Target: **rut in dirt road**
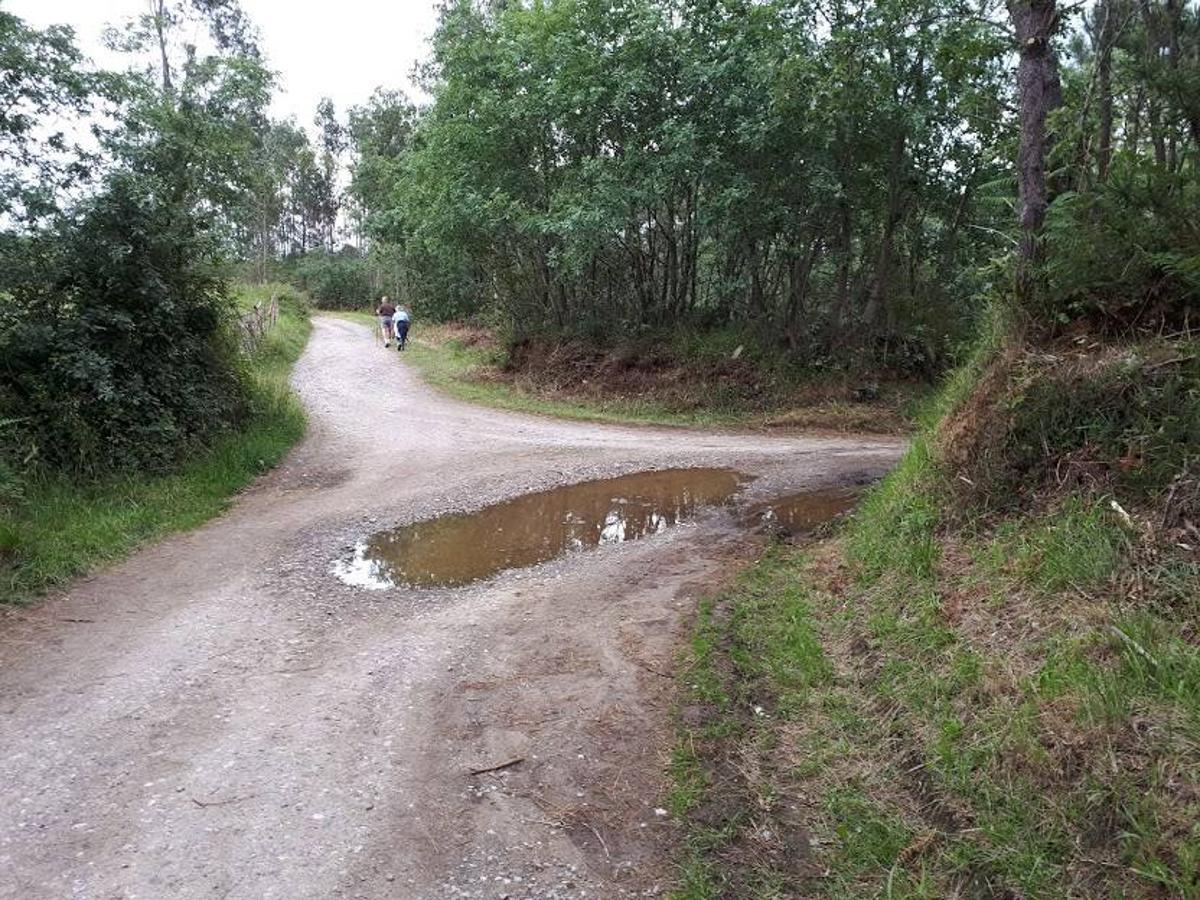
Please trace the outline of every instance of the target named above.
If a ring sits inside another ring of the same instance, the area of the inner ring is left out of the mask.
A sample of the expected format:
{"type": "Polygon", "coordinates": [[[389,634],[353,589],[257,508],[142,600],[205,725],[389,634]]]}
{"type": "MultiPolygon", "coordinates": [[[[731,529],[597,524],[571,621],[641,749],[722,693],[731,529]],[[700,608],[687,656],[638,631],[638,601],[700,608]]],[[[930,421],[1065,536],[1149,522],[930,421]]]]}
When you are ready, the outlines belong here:
{"type": "Polygon", "coordinates": [[[293,379],[312,420],[310,435],[280,468],[243,495],[229,514],[193,532],[171,538],[31,609],[9,610],[0,626],[0,898],[274,898],[607,897],[652,895],[671,881],[670,823],[658,813],[674,650],[697,595],[717,584],[753,551],[756,542],[718,508],[648,539],[573,553],[459,588],[362,590],[335,579],[331,566],[374,532],[556,486],[648,469],[701,466],[727,468],[756,477],[739,495],[747,504],[802,488],[875,478],[898,456],[899,444],[872,439],[778,437],[569,423],[472,407],[435,394],[356,324],[321,317],[293,379]],[[468,773],[519,759],[495,772],[468,773]]]}

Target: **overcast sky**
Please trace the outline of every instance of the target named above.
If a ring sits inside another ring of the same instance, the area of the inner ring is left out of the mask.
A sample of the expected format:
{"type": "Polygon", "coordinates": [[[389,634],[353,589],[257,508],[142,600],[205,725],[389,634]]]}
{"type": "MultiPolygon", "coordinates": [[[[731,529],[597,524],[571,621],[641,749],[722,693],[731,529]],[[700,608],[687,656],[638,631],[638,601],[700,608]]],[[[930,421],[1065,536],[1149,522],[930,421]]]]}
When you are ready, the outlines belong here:
{"type": "MultiPolygon", "coordinates": [[[[242,0],[242,6],[259,29],[270,66],[280,74],[280,90],[272,106],[275,117],[293,115],[301,126],[310,126],[318,99],[330,95],[342,116],[349,105],[365,102],[376,85],[404,89],[415,99],[423,99],[412,83],[413,65],[427,55],[427,42],[436,23],[436,0],[334,0],[330,2],[298,2],[294,0],[242,0]]],[[[101,65],[125,65],[108,55],[99,41],[104,24],[116,24],[146,10],[146,0],[0,0],[5,9],[39,28],[55,22],[74,26],[80,48],[101,65]]]]}

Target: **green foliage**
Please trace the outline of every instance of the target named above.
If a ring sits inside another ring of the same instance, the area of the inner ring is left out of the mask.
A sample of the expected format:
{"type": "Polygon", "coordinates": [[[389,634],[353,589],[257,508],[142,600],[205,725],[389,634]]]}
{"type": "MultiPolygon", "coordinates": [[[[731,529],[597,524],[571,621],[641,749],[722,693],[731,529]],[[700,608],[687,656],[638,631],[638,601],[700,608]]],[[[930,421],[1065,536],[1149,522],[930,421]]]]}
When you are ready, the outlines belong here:
{"type": "Polygon", "coordinates": [[[0,312],[0,416],[18,420],[3,436],[9,461],[31,462],[79,474],[95,474],[115,469],[161,470],[245,419],[246,392],[230,324],[231,305],[218,271],[218,248],[204,218],[157,195],[154,184],[125,173],[110,178],[107,188],[80,208],[76,219],[59,233],[6,242],[9,301],[0,312]]]}
{"type": "Polygon", "coordinates": [[[299,260],[295,269],[297,280],[302,289],[312,297],[318,308],[354,310],[373,306],[375,295],[370,264],[356,253],[332,254],[317,252],[308,254],[299,260]]]}
{"type": "Polygon", "coordinates": [[[803,3],[633,0],[612,7],[576,0],[499,6],[491,13],[463,0],[447,4],[435,42],[429,85],[435,99],[401,154],[366,156],[355,177],[373,185],[373,233],[401,248],[415,296],[432,316],[494,311],[516,332],[565,331],[590,337],[636,334],[647,328],[736,323],[753,331],[754,343],[785,346],[812,359],[884,354],[924,371],[939,368],[978,314],[976,268],[992,250],[987,230],[965,233],[979,187],[999,172],[989,147],[997,131],[1001,44],[970,8],[916,0],[826,11],[803,3]]]}
{"type": "Polygon", "coordinates": [[[973,455],[980,481],[992,492],[997,503],[1012,502],[1047,479],[1047,466],[1059,462],[1068,476],[1078,469],[1113,480],[1123,488],[1143,493],[1161,490],[1195,458],[1200,442],[1200,351],[1194,341],[1137,343],[1102,359],[1073,363],[1068,359],[1027,359],[1016,374],[1017,386],[993,414],[1000,431],[973,455]]]}
{"type": "Polygon", "coordinates": [[[37,476],[91,477],[120,470],[164,471],[245,421],[250,412],[249,390],[224,274],[231,239],[243,225],[257,185],[259,154],[272,82],[238,3],[165,2],[107,36],[112,47],[152,61],[147,69],[97,75],[85,70],[65,28],[35,32],[7,14],[0,14],[0,51],[14,71],[3,80],[5,172],[35,173],[38,159],[81,178],[97,160],[55,135],[35,154],[29,139],[61,124],[54,119],[66,113],[105,112],[95,104],[95,88],[117,105],[114,116],[90,122],[105,151],[104,166],[91,191],[60,192],[61,182],[47,178],[39,200],[42,217],[4,220],[0,241],[0,418],[13,420],[0,434],[0,454],[11,471],[43,470],[37,476]]]}
{"type": "Polygon", "coordinates": [[[1200,5],[1195,2],[1101,0],[1089,6],[1068,44],[1063,74],[1063,106],[1052,115],[1053,138],[1049,156],[1051,203],[1046,222],[1037,308],[1026,310],[1036,322],[1054,328],[1084,317],[1110,330],[1166,324],[1174,331],[1200,308],[1200,234],[1194,213],[1200,200],[1200,5]]]}
{"type": "Polygon", "coordinates": [[[1047,221],[1046,238],[1051,249],[1045,268],[1050,305],[1043,313],[1064,323],[1083,317],[1097,319],[1108,328],[1142,320],[1181,322],[1200,311],[1200,230],[1196,223],[1196,211],[1200,206],[1200,181],[1193,172],[1172,172],[1149,161],[1120,154],[1107,182],[1084,192],[1061,195],[1052,206],[1047,221]]]}
{"type": "Polygon", "coordinates": [[[0,124],[0,216],[34,220],[55,210],[56,191],[86,179],[91,166],[81,150],[73,144],[61,122],[71,114],[81,113],[97,100],[104,85],[102,77],[84,68],[82,56],[74,45],[72,32],[68,26],[53,26],[43,31],[32,28],[12,14],[0,9],[0,124]]]}
{"type": "Polygon", "coordinates": [[[356,155],[352,170],[351,192],[368,218],[374,215],[385,216],[390,204],[390,191],[400,159],[409,147],[416,124],[417,111],[400,92],[377,89],[365,105],[350,109],[348,130],[356,155]]]}
{"type": "Polygon", "coordinates": [[[176,530],[194,527],[226,509],[234,493],[275,464],[304,433],[305,417],[287,382],[291,367],[306,343],[309,330],[307,305],[302,298],[284,294],[280,322],[268,335],[247,366],[249,420],[235,432],[218,436],[210,445],[186,457],[169,473],[121,472],[83,481],[72,475],[40,469],[23,479],[21,496],[0,507],[0,603],[25,600],[52,585],[60,584],[105,562],[121,558],[141,545],[176,530]]]}

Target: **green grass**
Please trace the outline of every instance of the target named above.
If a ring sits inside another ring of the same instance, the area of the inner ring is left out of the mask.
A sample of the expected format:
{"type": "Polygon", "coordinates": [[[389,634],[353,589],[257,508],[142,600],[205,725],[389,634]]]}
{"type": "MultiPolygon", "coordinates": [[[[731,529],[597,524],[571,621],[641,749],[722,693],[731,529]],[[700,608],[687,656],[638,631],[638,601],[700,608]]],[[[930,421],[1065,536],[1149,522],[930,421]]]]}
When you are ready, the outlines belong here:
{"type": "MultiPolygon", "coordinates": [[[[859,768],[866,748],[882,744],[883,737],[862,700],[844,683],[825,648],[844,632],[836,615],[828,617],[831,599],[798,576],[807,562],[804,553],[777,545],[720,596],[704,602],[682,676],[687,704],[705,704],[709,716],[702,722],[680,720],[672,774],[671,812],[688,823],[675,899],[686,900],[732,896],[743,898],[876,896],[869,888],[885,884],[896,855],[912,842],[917,832],[906,811],[891,810],[872,796],[870,788],[898,775],[885,758],[875,770],[859,768]],[[796,808],[805,807],[808,816],[801,826],[817,845],[817,864],[795,872],[796,851],[782,846],[763,852],[776,836],[795,826],[796,808]],[[715,805],[722,810],[720,819],[697,822],[692,816],[715,805]],[[830,769],[841,773],[839,781],[829,779],[830,769]]],[[[903,872],[891,878],[891,896],[938,896],[927,882],[903,872]]]]}
{"type": "Polygon", "coordinates": [[[476,379],[481,370],[496,365],[498,360],[494,351],[485,348],[469,347],[454,339],[437,345],[417,338],[410,343],[406,361],[414,365],[429,384],[460,400],[510,410],[580,420],[682,427],[731,427],[748,425],[753,420],[751,415],[705,409],[687,412],[673,411],[659,404],[627,398],[617,398],[610,401],[595,401],[551,399],[535,396],[509,384],[476,379]]]}
{"type": "MultiPolygon", "coordinates": [[[[747,408],[744,402],[713,403],[684,410],[647,398],[617,395],[607,397],[540,394],[494,376],[503,363],[502,352],[493,347],[466,344],[442,326],[416,324],[404,360],[415,367],[427,383],[457,399],[470,403],[515,411],[583,421],[699,428],[758,428],[789,423],[789,418],[798,412],[804,415],[796,425],[854,431],[875,415],[871,408],[858,404],[828,401],[810,409],[765,411],[747,408]]],[[[340,311],[328,314],[377,329],[375,317],[369,313],[340,311]]],[[[705,360],[714,356],[713,347],[697,351],[694,340],[681,339],[675,342],[682,351],[698,353],[705,360]]],[[[728,340],[720,345],[720,353],[733,352],[728,340]]]]}
{"type": "Polygon", "coordinates": [[[689,752],[671,773],[688,787],[672,810],[686,824],[677,900],[720,896],[775,898],[780,882],[802,897],[927,897],[964,896],[1200,898],[1200,650],[1194,636],[1200,610],[1200,562],[1144,523],[1157,520],[1152,509],[1131,507],[1133,526],[1111,504],[1111,494],[1068,487],[1032,505],[973,517],[936,457],[938,416],[960,408],[978,371],[950,383],[903,463],[870,495],[838,537],[812,548],[774,549],[727,591],[705,602],[684,674],[685,703],[726,696],[702,727],[680,720],[677,746],[689,752]],[[810,836],[811,870],[795,873],[754,843],[753,832],[765,824],[810,836]],[[722,799],[734,809],[721,829],[696,815],[722,799]]]}
{"type": "MultiPolygon", "coordinates": [[[[14,513],[0,521],[0,602],[24,601],[53,586],[60,585],[103,564],[122,559],[138,547],[169,534],[198,526],[227,509],[234,494],[257,476],[275,466],[305,431],[305,415],[288,388],[288,375],[306,342],[310,327],[306,305],[290,291],[279,323],[250,361],[250,375],[254,384],[254,417],[243,431],[222,437],[212,447],[171,474],[147,477],[129,475],[80,484],[61,476],[39,475],[24,484],[23,499],[14,513]]],[[[260,293],[267,288],[240,290],[240,303],[260,293]]]]}
{"type": "Polygon", "coordinates": [[[980,557],[996,577],[1008,570],[1015,572],[1023,582],[1050,593],[1070,588],[1093,588],[1104,583],[1114,573],[1128,549],[1130,537],[1117,514],[1102,498],[1070,496],[1060,509],[1041,517],[1013,519],[1001,526],[980,557]]]}
{"type": "MultiPolygon", "coordinates": [[[[724,896],[774,898],[774,885],[787,878],[800,895],[815,897],[948,897],[972,880],[1030,897],[1153,896],[1156,883],[1183,897],[1200,897],[1194,862],[1200,852],[1194,785],[1200,749],[1200,655],[1177,623],[1143,612],[1053,631],[1050,639],[980,648],[946,620],[937,597],[951,588],[933,576],[853,582],[844,594],[828,589],[805,550],[774,550],[703,611],[683,680],[688,703],[711,703],[708,721],[679,726],[669,809],[688,825],[676,900],[724,896]],[[800,826],[812,839],[817,876],[797,878],[747,847],[752,828],[788,828],[786,809],[805,809],[800,826]],[[715,801],[731,805],[723,828],[690,817],[715,801]],[[1012,681],[1005,671],[1018,656],[1035,663],[1031,678],[1012,681]],[[956,810],[954,827],[928,812],[931,805],[956,810]],[[1083,890],[1080,872],[1095,870],[1105,877],[1083,890]],[[923,834],[932,836],[928,850],[912,854],[923,834]],[[1101,838],[1087,837],[1107,821],[1101,838]]],[[[1035,573],[1006,574],[1011,591],[1035,577],[1035,597],[1046,593],[1035,573]]],[[[1040,521],[1015,540],[1039,542],[1048,526],[1040,521]]],[[[852,530],[880,526],[860,520],[852,530]]]]}
{"type": "Polygon", "coordinates": [[[848,541],[849,552],[864,578],[876,578],[888,573],[918,580],[930,578],[937,561],[938,549],[935,533],[941,518],[937,498],[929,488],[937,477],[928,436],[918,437],[897,466],[863,501],[857,521],[866,523],[887,522],[889,527],[881,528],[870,525],[852,528],[848,541]]]}

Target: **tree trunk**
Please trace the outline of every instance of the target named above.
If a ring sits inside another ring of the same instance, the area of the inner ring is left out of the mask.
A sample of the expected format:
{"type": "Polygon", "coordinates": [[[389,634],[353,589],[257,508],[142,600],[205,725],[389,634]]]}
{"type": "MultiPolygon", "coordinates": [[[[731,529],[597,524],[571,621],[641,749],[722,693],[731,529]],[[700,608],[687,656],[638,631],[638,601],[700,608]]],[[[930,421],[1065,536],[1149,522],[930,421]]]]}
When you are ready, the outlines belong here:
{"type": "Polygon", "coordinates": [[[1167,163],[1167,148],[1164,128],[1160,112],[1160,108],[1156,100],[1151,100],[1148,105],[1148,119],[1156,164],[1161,167],[1165,167],[1167,163]]]}
{"type": "MultiPolygon", "coordinates": [[[[1140,6],[1145,30],[1145,63],[1153,80],[1153,74],[1159,66],[1159,50],[1164,46],[1156,13],[1148,0],[1141,0],[1140,6]]],[[[1164,167],[1167,162],[1167,153],[1165,135],[1161,119],[1161,110],[1159,100],[1154,96],[1158,89],[1152,88],[1147,105],[1147,118],[1156,164],[1164,167]]]]}
{"type": "Polygon", "coordinates": [[[1058,20],[1055,0],[1010,0],[1009,9],[1016,35],[1019,54],[1017,81],[1019,101],[1020,136],[1017,166],[1019,223],[1021,233],[1017,261],[1016,296],[1018,303],[1032,310],[1037,310],[1038,298],[1036,270],[1042,254],[1040,237],[1048,206],[1048,197],[1045,167],[1048,147],[1046,124],[1048,113],[1061,103],[1061,91],[1056,58],[1051,39],[1058,20]]]}
{"type": "Polygon", "coordinates": [[[806,253],[801,253],[798,245],[792,248],[791,264],[789,275],[789,292],[784,325],[789,347],[795,349],[799,343],[800,319],[805,310],[808,285],[812,271],[822,248],[822,238],[818,235],[809,241],[806,253]]]}
{"type": "Polygon", "coordinates": [[[166,33],[168,12],[166,6],[166,0],[152,0],[151,7],[151,14],[153,18],[160,53],[162,88],[164,97],[169,97],[173,92],[171,73],[167,49],[166,33]]]}
{"type": "Polygon", "coordinates": [[[1139,152],[1141,141],[1141,130],[1142,110],[1144,99],[1144,90],[1140,85],[1127,112],[1126,134],[1127,134],[1126,146],[1129,151],[1135,154],[1139,152]]]}
{"type": "MultiPolygon", "coordinates": [[[[1190,78],[1178,76],[1181,53],[1180,33],[1185,27],[1183,20],[1184,10],[1178,0],[1165,0],[1166,43],[1169,53],[1168,62],[1171,74],[1170,82],[1175,100],[1187,123],[1189,134],[1200,152],[1200,100],[1195,89],[1188,86],[1193,83],[1190,78]]],[[[1171,135],[1171,171],[1177,171],[1182,161],[1177,165],[1174,133],[1171,135]]],[[[1192,54],[1194,59],[1194,48],[1192,54]]]]}
{"type": "Polygon", "coordinates": [[[1099,121],[1097,148],[1097,176],[1100,183],[1106,183],[1112,155],[1113,115],[1112,71],[1112,51],[1117,31],[1117,11],[1112,0],[1107,0],[1096,12],[1101,21],[1097,41],[1097,69],[1099,121]]]}
{"type": "Polygon", "coordinates": [[[904,168],[906,156],[906,135],[901,129],[894,138],[888,174],[888,196],[878,255],[864,312],[864,330],[862,336],[865,340],[874,336],[882,312],[887,306],[891,284],[896,234],[905,214],[904,168]]]}
{"type": "Polygon", "coordinates": [[[835,277],[836,289],[833,309],[830,318],[827,341],[828,349],[833,350],[840,344],[848,324],[851,286],[852,244],[853,233],[852,218],[849,205],[844,199],[839,204],[838,216],[839,224],[836,242],[837,264],[835,277]]]}

